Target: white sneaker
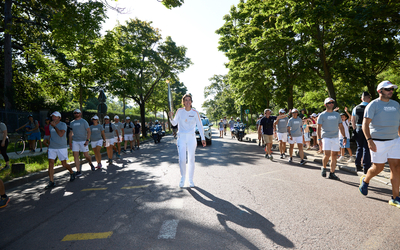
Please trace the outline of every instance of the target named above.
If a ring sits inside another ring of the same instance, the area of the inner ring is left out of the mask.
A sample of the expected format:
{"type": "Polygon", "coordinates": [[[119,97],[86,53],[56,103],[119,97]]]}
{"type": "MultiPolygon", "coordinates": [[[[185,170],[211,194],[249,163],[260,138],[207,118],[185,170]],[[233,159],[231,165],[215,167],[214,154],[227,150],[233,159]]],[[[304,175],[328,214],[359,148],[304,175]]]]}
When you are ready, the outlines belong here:
{"type": "Polygon", "coordinates": [[[340,156],[337,161],[341,162],[342,161],[344,160],[344,157],[342,156],[340,156]]]}
{"type": "Polygon", "coordinates": [[[183,179],[182,178],[179,184],[179,187],[182,188],[183,188],[185,184],[185,180],[183,179]]]}
{"type": "Polygon", "coordinates": [[[190,181],[189,184],[190,189],[191,188],[195,187],[195,185],[193,181],[190,181]]]}
{"type": "Polygon", "coordinates": [[[347,163],[351,163],[355,161],[355,157],[353,156],[351,156],[347,162],[347,163]]]}

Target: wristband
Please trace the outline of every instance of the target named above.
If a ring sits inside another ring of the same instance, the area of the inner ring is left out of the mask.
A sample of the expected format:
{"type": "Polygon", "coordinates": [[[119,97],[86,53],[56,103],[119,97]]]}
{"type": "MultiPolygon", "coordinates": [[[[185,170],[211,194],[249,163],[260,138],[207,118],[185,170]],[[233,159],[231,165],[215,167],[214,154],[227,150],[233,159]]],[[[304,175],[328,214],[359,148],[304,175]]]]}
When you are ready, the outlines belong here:
{"type": "Polygon", "coordinates": [[[343,137],[343,139],[347,139],[347,137],[343,137]]]}
{"type": "Polygon", "coordinates": [[[368,138],[367,141],[372,140],[372,138],[368,138]]]}
{"type": "Polygon", "coordinates": [[[318,139],[318,141],[321,141],[323,139],[318,139]]]}

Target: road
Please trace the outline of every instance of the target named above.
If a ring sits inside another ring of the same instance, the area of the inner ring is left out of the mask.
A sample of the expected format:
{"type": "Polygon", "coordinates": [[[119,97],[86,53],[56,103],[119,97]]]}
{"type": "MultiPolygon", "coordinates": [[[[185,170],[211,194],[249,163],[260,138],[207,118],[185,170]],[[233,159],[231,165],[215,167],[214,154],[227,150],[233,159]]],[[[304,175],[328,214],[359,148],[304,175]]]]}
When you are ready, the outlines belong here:
{"type": "Polygon", "coordinates": [[[221,139],[214,130],[212,145],[204,148],[199,146],[196,152],[195,188],[179,189],[179,171],[176,141],[170,136],[164,137],[160,144],[145,144],[139,151],[123,155],[123,159],[101,171],[90,172],[88,165],[84,164],[84,176],[69,184],[66,171],[56,175],[57,187],[50,191],[43,189],[47,182],[47,178],[18,187],[7,192],[11,199],[8,207],[0,210],[1,226],[0,249],[280,249],[284,248],[303,249],[397,249],[400,242],[398,223],[400,219],[400,210],[387,204],[391,192],[388,187],[377,182],[372,182],[369,197],[364,197],[358,192],[359,177],[345,172],[337,171],[341,181],[334,181],[320,177],[320,166],[312,163],[302,166],[298,166],[299,159],[294,157],[294,164],[279,160],[276,153],[274,161],[265,159],[262,148],[255,143],[238,142],[229,138],[221,139]]]}

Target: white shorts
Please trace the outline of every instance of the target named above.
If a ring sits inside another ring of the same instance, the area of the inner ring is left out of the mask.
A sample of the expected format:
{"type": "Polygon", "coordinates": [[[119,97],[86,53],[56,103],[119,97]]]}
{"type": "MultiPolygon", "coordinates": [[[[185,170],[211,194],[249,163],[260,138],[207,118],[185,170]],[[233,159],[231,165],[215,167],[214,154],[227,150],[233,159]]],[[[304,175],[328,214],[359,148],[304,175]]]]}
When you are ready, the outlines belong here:
{"type": "Polygon", "coordinates": [[[311,136],[317,136],[317,133],[313,131],[311,136]]]}
{"type": "Polygon", "coordinates": [[[278,141],[287,142],[288,142],[288,134],[286,132],[284,133],[277,132],[278,141]]]}
{"type": "Polygon", "coordinates": [[[133,134],[125,134],[124,136],[124,140],[127,141],[133,141],[133,134]]]}
{"type": "Polygon", "coordinates": [[[219,128],[219,131],[224,131],[224,128],[219,128]]]}
{"type": "Polygon", "coordinates": [[[302,136],[297,136],[299,137],[292,137],[292,141],[289,136],[289,144],[293,144],[297,143],[299,145],[301,144],[302,146],[303,142],[302,136]]]}
{"type": "Polygon", "coordinates": [[[340,146],[338,137],[334,137],[336,138],[322,138],[322,147],[324,151],[328,151],[339,152],[340,150],[340,146]]]}
{"type": "Polygon", "coordinates": [[[387,141],[378,141],[374,140],[377,149],[377,153],[370,150],[371,158],[371,162],[379,164],[386,163],[388,158],[389,159],[400,159],[400,153],[399,155],[400,149],[400,138],[398,138],[393,140],[387,141]]]}
{"type": "Polygon", "coordinates": [[[110,138],[112,139],[106,139],[105,147],[113,146],[115,144],[114,139],[115,138],[110,138]]]}
{"type": "Polygon", "coordinates": [[[102,139],[97,141],[92,141],[91,143],[91,147],[94,148],[96,148],[98,146],[102,147],[103,145],[103,140],[102,139]]]}
{"type": "Polygon", "coordinates": [[[60,149],[55,149],[49,148],[48,151],[48,159],[56,160],[57,156],[60,161],[68,160],[68,148],[60,149]]]}
{"type": "Polygon", "coordinates": [[[77,141],[72,141],[72,151],[75,152],[88,152],[89,150],[89,149],[88,145],[84,147],[85,141],[75,142],[77,141]]]}
{"type": "Polygon", "coordinates": [[[308,133],[304,133],[304,139],[307,143],[308,142],[312,139],[310,139],[310,134],[308,133]]]}
{"type": "Polygon", "coordinates": [[[119,135],[119,140],[118,142],[118,137],[114,137],[114,144],[117,143],[121,143],[123,138],[122,139],[122,135],[119,135]]]}

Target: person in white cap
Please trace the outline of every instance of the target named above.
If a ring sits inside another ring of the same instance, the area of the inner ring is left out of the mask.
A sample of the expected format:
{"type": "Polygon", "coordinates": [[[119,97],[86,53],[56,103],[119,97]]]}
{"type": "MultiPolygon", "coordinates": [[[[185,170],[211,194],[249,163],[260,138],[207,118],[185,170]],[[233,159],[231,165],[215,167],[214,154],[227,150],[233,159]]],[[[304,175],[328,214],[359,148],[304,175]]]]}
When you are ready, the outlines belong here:
{"type": "Polygon", "coordinates": [[[335,100],[329,97],[325,99],[324,104],[327,109],[318,116],[317,124],[317,137],[319,142],[321,142],[320,147],[324,152],[323,162],[323,166],[321,172],[322,177],[326,177],[326,168],[330,157],[331,159],[329,179],[340,180],[340,178],[336,176],[335,171],[337,160],[337,156],[340,150],[339,140],[338,136],[339,130],[343,137],[343,145],[347,145],[345,144],[348,143],[339,113],[334,111],[335,100]]]}
{"type": "Polygon", "coordinates": [[[400,104],[397,102],[391,99],[397,86],[388,81],[383,81],[378,85],[377,90],[379,97],[367,105],[365,109],[362,129],[367,140],[371,155],[371,161],[373,164],[368,170],[367,175],[361,176],[359,190],[364,195],[368,195],[368,187],[371,179],[383,170],[386,162],[388,162],[391,171],[390,178],[392,186],[392,196],[388,203],[400,209],[400,199],[399,195],[400,179],[400,140],[399,136],[400,130],[400,104]]]}
{"type": "Polygon", "coordinates": [[[220,122],[217,124],[219,125],[220,137],[223,138],[224,132],[224,126],[223,119],[220,119],[220,122]]]}
{"type": "Polygon", "coordinates": [[[76,169],[76,177],[82,176],[79,156],[79,152],[83,152],[85,158],[88,162],[93,172],[96,169],[92,163],[92,158],[89,154],[89,145],[91,133],[88,122],[82,118],[82,113],[78,108],[73,111],[74,116],[74,120],[70,123],[69,143],[69,147],[73,152],[76,169]]]}
{"type": "Polygon", "coordinates": [[[170,121],[173,126],[178,125],[179,127],[177,143],[179,158],[179,162],[181,177],[179,184],[180,187],[184,187],[186,178],[186,152],[188,156],[188,164],[189,186],[194,187],[195,185],[193,181],[194,172],[195,164],[195,152],[197,145],[197,141],[195,132],[196,124],[200,134],[203,147],[207,146],[206,144],[203,127],[199,114],[196,110],[192,109],[192,96],[186,93],[182,98],[182,103],[184,107],[177,110],[174,118],[173,112],[169,112],[170,121]]]}
{"type": "Polygon", "coordinates": [[[279,143],[280,156],[280,160],[286,158],[286,144],[288,141],[288,130],[287,126],[289,118],[285,115],[286,111],[284,109],[280,109],[279,111],[279,115],[274,123],[275,127],[276,127],[277,135],[279,143]]]}
{"type": "Polygon", "coordinates": [[[124,141],[125,139],[124,149],[126,152],[128,142],[130,142],[130,152],[133,152],[134,150],[134,136],[135,128],[133,123],[131,122],[130,117],[126,117],[126,120],[123,127],[124,127],[124,141]]]}
{"type": "MultiPolygon", "coordinates": [[[[104,118],[104,122],[103,126],[106,140],[105,145],[105,146],[107,150],[108,159],[107,163],[112,164],[113,153],[114,141],[114,134],[117,129],[115,125],[111,123],[110,124],[110,119],[108,115],[107,114],[104,118]]],[[[119,135],[117,130],[117,132],[117,139],[119,135]]]]}
{"type": "Polygon", "coordinates": [[[289,137],[289,142],[290,146],[289,151],[289,160],[290,164],[293,160],[292,158],[294,146],[295,142],[296,143],[298,147],[299,151],[299,155],[301,159],[300,164],[300,165],[304,165],[306,162],[304,158],[303,143],[302,130],[303,124],[302,120],[298,115],[298,110],[294,108],[291,112],[293,116],[289,120],[287,125],[287,129],[289,137]]]}
{"type": "Polygon", "coordinates": [[[141,126],[136,118],[134,121],[135,130],[134,128],[134,139],[136,142],[136,147],[139,151],[140,147],[140,138],[141,126]]]}
{"type": "Polygon", "coordinates": [[[228,121],[231,133],[231,138],[233,139],[234,138],[233,131],[235,122],[233,118],[234,117],[231,117],[229,123],[228,121]]]}
{"type": "Polygon", "coordinates": [[[117,158],[120,158],[121,150],[121,143],[123,140],[123,133],[124,128],[123,124],[119,121],[119,117],[120,116],[116,115],[114,117],[114,125],[116,128],[114,135],[114,145],[113,149],[117,152],[116,153],[117,158]]]}
{"type": "Polygon", "coordinates": [[[63,167],[65,167],[69,171],[70,175],[70,182],[74,181],[75,177],[75,173],[72,169],[70,165],[66,162],[68,159],[68,147],[67,143],[66,136],[67,125],[63,122],[61,122],[61,114],[56,111],[52,113],[52,120],[50,124],[50,135],[48,153],[49,167],[48,171],[50,182],[44,189],[49,189],[55,187],[54,176],[54,164],[57,157],[61,162],[63,167]]]}
{"type": "Polygon", "coordinates": [[[97,163],[96,169],[100,169],[102,168],[101,159],[101,155],[100,151],[102,147],[105,143],[106,142],[105,137],[104,129],[102,125],[99,124],[99,117],[96,115],[91,118],[93,125],[90,126],[91,135],[90,139],[91,141],[91,145],[94,152],[97,163]]]}

